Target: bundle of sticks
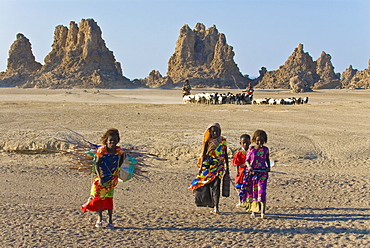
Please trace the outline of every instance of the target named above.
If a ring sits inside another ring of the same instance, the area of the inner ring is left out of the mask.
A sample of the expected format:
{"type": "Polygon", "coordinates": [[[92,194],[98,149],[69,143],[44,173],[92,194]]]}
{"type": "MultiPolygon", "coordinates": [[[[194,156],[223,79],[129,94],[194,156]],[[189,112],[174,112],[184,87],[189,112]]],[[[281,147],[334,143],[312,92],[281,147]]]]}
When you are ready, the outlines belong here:
{"type": "MultiPolygon", "coordinates": [[[[89,141],[82,135],[70,129],[64,128],[68,131],[60,131],[55,134],[55,139],[58,141],[66,144],[66,146],[61,146],[60,151],[64,153],[70,157],[71,161],[69,167],[71,169],[77,170],[81,172],[91,173],[95,173],[94,170],[95,155],[97,148],[100,146],[89,141]]],[[[133,158],[135,160],[135,164],[133,178],[149,178],[144,174],[148,171],[144,168],[149,168],[154,160],[164,161],[167,159],[161,158],[157,155],[153,154],[147,151],[152,148],[145,145],[138,146],[133,146],[121,147],[125,152],[126,156],[133,158]]]]}

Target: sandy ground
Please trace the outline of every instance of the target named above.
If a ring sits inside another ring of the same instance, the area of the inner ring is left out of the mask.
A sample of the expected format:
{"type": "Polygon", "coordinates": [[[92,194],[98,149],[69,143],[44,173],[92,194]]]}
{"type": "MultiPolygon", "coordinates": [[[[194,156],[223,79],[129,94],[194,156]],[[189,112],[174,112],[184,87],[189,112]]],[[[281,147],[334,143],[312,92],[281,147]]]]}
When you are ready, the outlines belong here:
{"type": "MultiPolygon", "coordinates": [[[[370,247],[370,138],[370,90],[323,90],[302,94],[309,97],[309,103],[304,105],[284,106],[240,105],[183,105],[180,90],[137,89],[133,90],[61,90],[0,88],[0,182],[1,192],[0,231],[1,247],[273,247],[370,247]],[[286,173],[271,173],[267,191],[268,219],[253,219],[240,208],[234,206],[238,203],[236,191],[231,191],[231,197],[221,199],[221,215],[210,215],[208,209],[195,207],[193,194],[186,187],[196,174],[196,159],[200,152],[202,133],[211,122],[220,122],[223,134],[228,139],[230,158],[238,148],[239,136],[244,133],[252,134],[255,129],[263,129],[267,132],[271,158],[276,161],[273,171],[286,173]],[[155,162],[149,173],[151,181],[133,179],[116,186],[114,220],[116,229],[94,229],[95,213],[82,213],[79,209],[89,195],[91,176],[68,169],[68,157],[54,152],[29,154],[21,150],[41,141],[49,139],[57,132],[63,130],[62,125],[82,134],[92,142],[97,142],[106,129],[116,126],[121,132],[122,144],[151,145],[159,156],[167,158],[167,162],[155,162]],[[30,143],[29,138],[36,137],[37,141],[30,143]],[[14,149],[20,152],[5,151],[14,149]]],[[[254,98],[298,96],[283,90],[257,90],[254,98]]]]}

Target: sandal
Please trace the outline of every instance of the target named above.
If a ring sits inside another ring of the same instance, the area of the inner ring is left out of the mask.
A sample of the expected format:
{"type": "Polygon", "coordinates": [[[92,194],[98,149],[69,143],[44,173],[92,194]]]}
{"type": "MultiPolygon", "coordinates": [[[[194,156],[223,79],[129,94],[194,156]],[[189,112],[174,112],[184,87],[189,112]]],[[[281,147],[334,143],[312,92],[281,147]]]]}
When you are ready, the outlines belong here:
{"type": "Polygon", "coordinates": [[[115,228],[114,224],[112,223],[108,223],[106,227],[107,228],[111,228],[111,229],[115,228]]]}
{"type": "Polygon", "coordinates": [[[96,228],[101,228],[102,226],[102,220],[101,222],[97,221],[95,225],[96,228]]]}

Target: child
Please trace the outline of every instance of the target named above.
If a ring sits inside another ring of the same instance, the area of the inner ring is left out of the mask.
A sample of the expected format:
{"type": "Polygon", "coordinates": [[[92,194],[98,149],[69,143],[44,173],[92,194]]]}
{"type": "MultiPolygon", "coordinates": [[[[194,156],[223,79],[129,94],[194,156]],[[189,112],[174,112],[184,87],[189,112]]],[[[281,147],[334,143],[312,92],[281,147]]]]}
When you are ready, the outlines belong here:
{"type": "Polygon", "coordinates": [[[245,166],[246,156],[246,152],[249,148],[250,143],[250,137],[248,134],[244,134],[240,136],[240,145],[242,149],[235,154],[232,162],[232,166],[236,166],[237,168],[235,179],[235,188],[239,190],[241,188],[243,181],[245,166]]]}
{"type": "Polygon", "coordinates": [[[195,202],[198,207],[210,207],[215,208],[210,212],[214,214],[219,214],[219,204],[221,180],[225,172],[229,170],[229,167],[227,151],[227,143],[225,138],[221,136],[221,128],[219,123],[212,123],[206,130],[204,134],[201,155],[198,161],[199,172],[197,177],[189,184],[189,189],[192,189],[195,194],[195,202]]]}
{"type": "Polygon", "coordinates": [[[261,130],[257,130],[253,135],[252,140],[256,145],[248,150],[246,156],[246,161],[247,171],[246,169],[243,182],[239,196],[240,197],[241,207],[245,207],[248,212],[252,212],[251,217],[255,217],[255,212],[261,212],[261,218],[265,219],[266,201],[266,189],[267,185],[268,173],[270,171],[269,150],[264,144],[267,142],[267,135],[265,131],[261,130]]]}
{"type": "Polygon", "coordinates": [[[95,167],[96,175],[91,190],[91,195],[86,204],[81,207],[81,209],[84,213],[87,210],[94,212],[98,212],[98,219],[95,226],[99,228],[102,227],[103,218],[101,213],[105,210],[108,210],[108,223],[106,228],[114,228],[112,215],[113,213],[113,201],[114,187],[117,185],[119,172],[125,156],[124,151],[117,145],[120,140],[119,131],[113,128],[106,131],[106,132],[101,139],[103,146],[99,147],[96,153],[96,160],[95,167]]]}

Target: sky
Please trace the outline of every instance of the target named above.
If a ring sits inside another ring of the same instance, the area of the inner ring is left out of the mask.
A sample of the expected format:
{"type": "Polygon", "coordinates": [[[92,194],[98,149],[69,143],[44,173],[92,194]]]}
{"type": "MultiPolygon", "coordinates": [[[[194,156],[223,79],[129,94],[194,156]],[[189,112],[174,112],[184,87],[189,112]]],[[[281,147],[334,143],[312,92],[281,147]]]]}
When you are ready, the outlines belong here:
{"type": "Polygon", "coordinates": [[[261,67],[266,67],[268,71],[278,69],[286,60],[300,43],[304,45],[304,51],[309,53],[315,61],[323,51],[331,55],[336,72],[342,72],[351,65],[356,69],[363,70],[367,68],[370,57],[370,0],[364,0],[103,0],[0,0],[1,11],[0,20],[0,71],[6,71],[8,52],[18,33],[24,34],[31,42],[36,61],[44,64],[44,59],[51,50],[56,26],[61,25],[68,27],[71,20],[79,23],[82,19],[93,18],[101,28],[103,38],[109,50],[113,51],[116,60],[121,63],[123,74],[130,79],[145,78],[151,70],[158,70],[164,77],[167,72],[167,62],[174,51],[181,27],[186,24],[193,29],[198,22],[204,24],[207,29],[214,24],[220,33],[225,34],[228,45],[232,46],[235,54],[234,60],[242,73],[253,77],[258,76],[261,67]]]}

